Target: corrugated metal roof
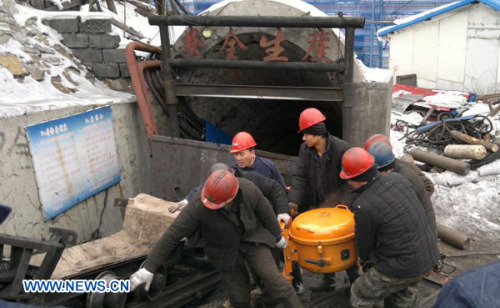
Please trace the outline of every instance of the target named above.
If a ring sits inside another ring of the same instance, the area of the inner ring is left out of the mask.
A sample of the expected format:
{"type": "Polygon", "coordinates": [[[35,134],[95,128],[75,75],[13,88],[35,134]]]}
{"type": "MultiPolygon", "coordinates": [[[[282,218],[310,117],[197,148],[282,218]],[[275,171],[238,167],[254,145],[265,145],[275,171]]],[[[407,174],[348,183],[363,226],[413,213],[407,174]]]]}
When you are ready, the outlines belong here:
{"type": "Polygon", "coordinates": [[[429,20],[437,16],[454,10],[470,4],[477,3],[482,3],[489,6],[498,11],[500,11],[500,0],[464,0],[462,1],[458,1],[448,5],[446,5],[441,8],[434,9],[423,13],[418,15],[418,17],[394,26],[388,27],[382,29],[378,32],[378,36],[383,36],[405,28],[423,21],[429,20]]]}

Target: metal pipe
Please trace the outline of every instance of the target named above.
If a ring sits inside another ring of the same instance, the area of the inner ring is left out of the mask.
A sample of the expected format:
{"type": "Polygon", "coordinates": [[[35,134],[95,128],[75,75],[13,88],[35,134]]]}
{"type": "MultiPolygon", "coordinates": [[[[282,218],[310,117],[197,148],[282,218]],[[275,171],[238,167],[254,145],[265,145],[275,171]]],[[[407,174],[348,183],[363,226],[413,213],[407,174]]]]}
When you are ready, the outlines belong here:
{"type": "Polygon", "coordinates": [[[300,17],[278,16],[191,16],[178,15],[174,16],[151,16],[148,18],[150,25],[173,25],[196,26],[231,27],[272,27],[295,28],[343,28],[347,27],[356,28],[364,28],[365,22],[365,17],[316,17],[304,16],[300,17]]]}
{"type": "Polygon", "coordinates": [[[351,83],[353,80],[353,76],[354,50],[355,30],[351,27],[345,29],[345,76],[344,81],[347,83],[351,83]]]}
{"type": "Polygon", "coordinates": [[[185,59],[176,58],[166,61],[173,67],[184,67],[207,68],[247,69],[270,70],[282,70],[305,71],[343,72],[344,72],[345,68],[344,64],[311,62],[269,62],[245,60],[223,60],[205,59],[201,60],[195,59],[185,59]]]}
{"type": "Polygon", "coordinates": [[[176,104],[178,103],[176,93],[175,85],[175,81],[173,77],[173,71],[171,66],[168,61],[171,57],[171,53],[170,38],[168,30],[168,25],[160,25],[160,34],[163,47],[162,49],[163,73],[165,96],[167,108],[171,131],[172,137],[180,137],[179,121],[177,111],[176,104]]]}
{"type": "Polygon", "coordinates": [[[141,77],[143,80],[143,75],[139,71],[137,61],[135,54],[135,50],[143,51],[147,52],[161,54],[161,49],[156,47],[138,42],[131,42],[126,46],[125,53],[130,75],[131,77],[133,87],[137,97],[138,106],[140,110],[142,119],[146,132],[149,143],[151,135],[158,133],[155,121],[150,102],[148,101],[147,90],[142,87],[141,77]]]}
{"type": "Polygon", "coordinates": [[[438,237],[445,242],[455,247],[465,250],[469,248],[470,244],[470,240],[466,235],[451,228],[443,225],[439,223],[437,223],[437,225],[438,237]]]}
{"type": "Polygon", "coordinates": [[[430,153],[418,149],[414,149],[409,152],[413,157],[416,160],[435,166],[448,170],[449,170],[461,175],[467,175],[470,170],[470,165],[462,161],[430,153]]]}

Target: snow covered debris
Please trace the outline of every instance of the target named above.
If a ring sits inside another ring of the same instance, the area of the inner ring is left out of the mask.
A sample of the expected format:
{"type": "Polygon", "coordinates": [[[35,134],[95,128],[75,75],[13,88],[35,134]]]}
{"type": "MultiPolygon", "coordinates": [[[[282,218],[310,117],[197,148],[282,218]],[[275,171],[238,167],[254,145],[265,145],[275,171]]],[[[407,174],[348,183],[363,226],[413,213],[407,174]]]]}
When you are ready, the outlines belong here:
{"type": "MultiPolygon", "coordinates": [[[[90,78],[87,68],[71,55],[71,51],[60,42],[61,35],[51,28],[43,24],[41,19],[55,13],[41,11],[25,6],[17,4],[12,0],[0,0],[0,60],[0,117],[8,117],[40,111],[79,105],[107,104],[129,102],[135,101],[135,96],[129,93],[114,91],[107,87],[103,82],[90,78]]],[[[73,14],[79,12],[69,12],[64,14],[73,14]]]]}

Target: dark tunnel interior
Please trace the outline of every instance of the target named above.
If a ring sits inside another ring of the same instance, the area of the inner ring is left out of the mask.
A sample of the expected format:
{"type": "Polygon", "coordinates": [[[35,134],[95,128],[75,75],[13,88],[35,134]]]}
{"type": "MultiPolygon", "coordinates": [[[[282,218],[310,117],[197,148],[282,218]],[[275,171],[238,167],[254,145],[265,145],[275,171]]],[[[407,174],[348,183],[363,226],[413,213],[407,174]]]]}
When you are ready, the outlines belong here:
{"type": "MultiPolygon", "coordinates": [[[[256,140],[258,149],[288,155],[297,155],[302,140],[302,135],[297,133],[299,129],[299,114],[308,107],[316,107],[324,113],[327,119],[326,124],[330,133],[338,137],[342,137],[342,116],[341,103],[289,100],[240,99],[212,97],[180,97],[180,124],[185,128],[180,132],[183,138],[199,139],[199,133],[192,129],[193,123],[199,123],[200,119],[205,119],[232,136],[241,131],[246,131],[252,134],[256,140]]],[[[177,82],[193,84],[207,84],[281,86],[322,87],[342,86],[342,75],[335,73],[318,72],[241,69],[228,69],[191,68],[175,70],[177,82]]],[[[237,50],[236,55],[241,60],[261,60],[267,55],[265,51],[259,44],[262,33],[240,35],[238,37],[248,48],[248,50],[237,50]]],[[[285,50],[279,56],[286,56],[290,62],[301,61],[307,52],[294,44],[285,40],[282,44],[285,50]]],[[[204,54],[205,58],[212,59],[224,59],[226,55],[225,50],[221,50],[223,40],[204,54]]],[[[266,34],[268,40],[274,38],[266,34]]]]}

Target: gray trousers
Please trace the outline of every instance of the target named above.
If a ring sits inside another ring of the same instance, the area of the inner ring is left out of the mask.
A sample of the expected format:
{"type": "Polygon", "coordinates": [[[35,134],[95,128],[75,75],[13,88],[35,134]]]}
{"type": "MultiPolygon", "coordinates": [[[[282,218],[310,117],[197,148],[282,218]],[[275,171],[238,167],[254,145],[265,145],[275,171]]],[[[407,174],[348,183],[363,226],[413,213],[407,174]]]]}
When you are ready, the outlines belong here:
{"type": "Polygon", "coordinates": [[[266,307],[274,307],[276,302],[281,302],[285,307],[294,308],[300,308],[302,305],[292,286],[287,280],[279,271],[272,256],[270,248],[264,245],[252,245],[245,246],[244,251],[240,250],[234,271],[225,271],[221,272],[221,280],[228,295],[231,303],[234,308],[246,308],[250,307],[250,277],[246,265],[247,264],[251,269],[260,279],[264,285],[268,296],[262,298],[262,304],[266,307]]]}
{"type": "Polygon", "coordinates": [[[404,279],[399,279],[390,277],[379,272],[373,267],[367,272],[356,279],[351,288],[351,295],[350,302],[352,307],[372,307],[379,302],[384,300],[384,307],[404,307],[406,308],[415,307],[417,303],[416,291],[416,287],[419,281],[427,275],[422,275],[414,278],[404,279]]]}

